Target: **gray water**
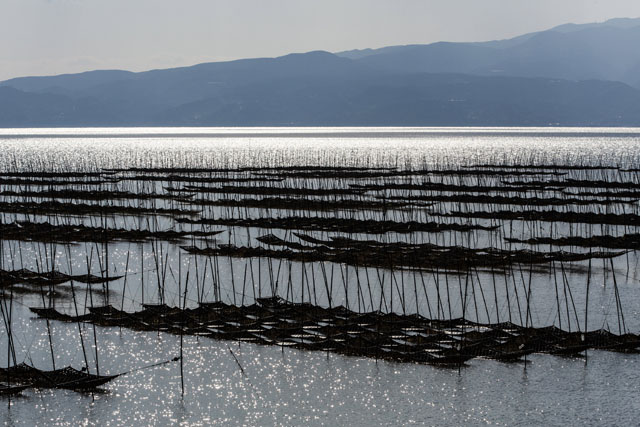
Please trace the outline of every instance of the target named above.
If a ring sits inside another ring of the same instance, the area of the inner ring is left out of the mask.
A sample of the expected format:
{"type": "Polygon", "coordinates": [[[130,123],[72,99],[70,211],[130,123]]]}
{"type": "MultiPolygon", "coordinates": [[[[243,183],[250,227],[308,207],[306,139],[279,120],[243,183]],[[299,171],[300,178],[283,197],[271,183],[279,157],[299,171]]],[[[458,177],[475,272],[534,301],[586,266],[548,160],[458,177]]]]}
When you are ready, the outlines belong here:
{"type": "MultiPolygon", "coordinates": [[[[526,365],[474,359],[462,370],[390,362],[291,349],[185,337],[185,395],[181,398],[179,366],[175,363],[129,373],[108,384],[103,393],[85,394],[62,390],[28,390],[21,398],[0,400],[0,421],[9,425],[386,425],[637,425],[640,356],[590,350],[586,359],[533,354],[526,365]],[[243,376],[230,352],[235,353],[247,376],[243,376]]],[[[0,169],[92,170],[104,167],[161,166],[223,167],[295,165],[391,166],[412,167],[483,163],[540,163],[607,164],[637,167],[640,163],[640,129],[435,129],[407,128],[133,129],[0,129],[0,169]]],[[[98,356],[101,373],[119,373],[170,359],[177,355],[179,336],[97,327],[98,356]]],[[[27,307],[41,304],[36,295],[15,298],[13,328],[19,357],[43,369],[52,368],[46,322],[33,318],[27,307]]],[[[636,275],[637,257],[633,253],[629,259],[616,259],[616,268],[628,329],[640,333],[640,287],[636,275]]],[[[84,365],[77,325],[51,322],[56,367],[84,365]]],[[[589,330],[616,322],[610,289],[605,289],[603,272],[595,270],[592,280],[602,289],[592,295],[589,330]]],[[[539,325],[557,324],[552,308],[553,288],[548,272],[536,272],[533,308],[539,325]]],[[[121,244],[111,248],[114,273],[122,273],[128,249],[133,255],[131,265],[139,265],[138,249],[121,244]]],[[[126,308],[139,309],[141,288],[133,271],[125,297],[126,308]]],[[[584,299],[577,290],[584,286],[579,272],[568,272],[578,306],[584,299]]],[[[33,268],[37,250],[26,246],[24,265],[33,268]]],[[[119,301],[123,291],[121,281],[113,283],[114,298],[119,301]]],[[[75,272],[86,271],[86,266],[72,254],[75,272]]],[[[6,350],[6,332],[0,327],[0,348],[6,350]]],[[[0,350],[0,366],[7,365],[6,351],[0,350]]],[[[84,337],[93,340],[93,331],[87,326],[84,337]]],[[[70,311],[71,306],[63,301],[60,309],[70,311]]],[[[424,299],[411,304],[424,309],[424,299]]],[[[58,263],[65,265],[65,255],[61,252],[58,263]]],[[[235,271],[236,280],[242,280],[242,273],[235,271]]],[[[504,306],[495,310],[505,317],[504,306]]],[[[189,268],[184,257],[184,273],[189,268]]],[[[92,367],[96,356],[90,355],[92,367]]]]}

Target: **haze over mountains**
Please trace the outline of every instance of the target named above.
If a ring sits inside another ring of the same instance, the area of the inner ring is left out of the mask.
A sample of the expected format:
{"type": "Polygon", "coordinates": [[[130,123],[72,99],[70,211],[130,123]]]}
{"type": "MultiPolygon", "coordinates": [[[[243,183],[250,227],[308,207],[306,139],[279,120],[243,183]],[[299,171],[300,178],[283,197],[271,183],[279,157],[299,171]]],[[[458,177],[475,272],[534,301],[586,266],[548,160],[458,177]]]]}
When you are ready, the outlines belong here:
{"type": "Polygon", "coordinates": [[[617,19],[598,24],[566,25],[508,40],[477,43],[441,43],[390,47],[332,53],[319,51],[273,58],[265,58],[201,64],[189,67],[135,73],[124,71],[99,71],[48,77],[25,77],[0,82],[0,127],[53,126],[98,126],[169,125],[192,126],[240,125],[248,126],[329,125],[414,125],[437,126],[453,125],[518,126],[640,126],[640,19],[617,19]]]}

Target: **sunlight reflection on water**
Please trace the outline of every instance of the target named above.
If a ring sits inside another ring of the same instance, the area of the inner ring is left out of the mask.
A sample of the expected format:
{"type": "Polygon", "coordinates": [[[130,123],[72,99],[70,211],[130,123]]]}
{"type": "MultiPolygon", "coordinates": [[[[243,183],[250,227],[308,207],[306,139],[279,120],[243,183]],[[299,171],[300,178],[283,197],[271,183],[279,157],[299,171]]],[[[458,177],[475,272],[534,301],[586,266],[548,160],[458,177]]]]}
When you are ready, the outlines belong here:
{"type": "Polygon", "coordinates": [[[139,167],[162,166],[220,167],[293,165],[406,166],[420,167],[428,164],[443,163],[462,164],[493,161],[551,163],[562,161],[581,163],[610,163],[625,158],[636,161],[640,152],[640,138],[637,129],[549,128],[436,128],[152,128],[125,128],[99,129],[0,129],[0,166],[7,167],[87,170],[102,167],[139,167]]]}

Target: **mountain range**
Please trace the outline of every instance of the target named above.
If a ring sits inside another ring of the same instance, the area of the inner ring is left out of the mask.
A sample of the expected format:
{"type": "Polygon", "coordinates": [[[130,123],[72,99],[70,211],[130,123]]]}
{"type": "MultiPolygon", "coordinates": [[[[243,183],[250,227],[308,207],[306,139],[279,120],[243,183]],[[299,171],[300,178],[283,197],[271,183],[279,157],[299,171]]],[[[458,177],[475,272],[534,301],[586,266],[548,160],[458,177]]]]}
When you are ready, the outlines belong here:
{"type": "Polygon", "coordinates": [[[0,127],[117,126],[377,126],[640,126],[640,19],[614,19],[603,23],[576,25],[570,24],[505,40],[471,43],[441,43],[389,47],[332,53],[319,51],[284,56],[198,64],[194,66],[134,73],[120,70],[97,71],[46,77],[23,77],[0,82],[0,127]]]}

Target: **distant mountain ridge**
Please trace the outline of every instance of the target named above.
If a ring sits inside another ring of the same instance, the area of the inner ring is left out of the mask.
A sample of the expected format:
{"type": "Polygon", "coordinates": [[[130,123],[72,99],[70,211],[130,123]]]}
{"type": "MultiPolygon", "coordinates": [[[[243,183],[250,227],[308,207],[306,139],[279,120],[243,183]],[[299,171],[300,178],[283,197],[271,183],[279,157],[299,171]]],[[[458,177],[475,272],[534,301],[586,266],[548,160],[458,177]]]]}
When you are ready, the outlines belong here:
{"type": "MultiPolygon", "coordinates": [[[[456,44],[468,44],[499,48],[511,47],[522,43],[539,34],[546,32],[551,32],[568,33],[588,29],[607,27],[622,29],[634,28],[640,26],[640,18],[615,18],[599,23],[577,24],[570,23],[557,26],[548,30],[529,33],[507,39],[496,40],[480,42],[460,42],[456,44]]],[[[394,49],[421,46],[429,46],[424,44],[415,44],[411,45],[405,45],[389,46],[376,49],[369,48],[365,49],[358,49],[336,52],[336,55],[352,59],[356,59],[373,54],[382,53],[388,53],[394,49]]]]}
{"type": "Polygon", "coordinates": [[[261,58],[199,64],[194,66],[136,73],[118,70],[106,70],[47,77],[23,77],[0,82],[0,127],[56,126],[205,126],[228,125],[259,126],[280,125],[389,125],[594,126],[640,126],[640,48],[640,19],[618,19],[602,23],[579,25],[569,24],[507,40],[473,43],[441,43],[390,47],[335,53],[317,51],[274,58],[261,58]]]}
{"type": "Polygon", "coordinates": [[[418,72],[450,72],[480,75],[496,75],[559,78],[571,80],[582,80],[591,79],[620,81],[640,89],[640,19],[614,19],[603,23],[578,25],[566,24],[547,31],[532,33],[506,40],[472,43],[452,43],[442,42],[425,45],[394,46],[371,50],[340,52],[336,55],[361,61],[371,67],[418,72]]]}

